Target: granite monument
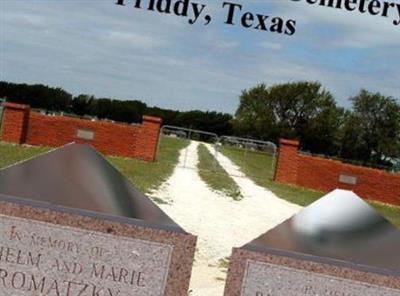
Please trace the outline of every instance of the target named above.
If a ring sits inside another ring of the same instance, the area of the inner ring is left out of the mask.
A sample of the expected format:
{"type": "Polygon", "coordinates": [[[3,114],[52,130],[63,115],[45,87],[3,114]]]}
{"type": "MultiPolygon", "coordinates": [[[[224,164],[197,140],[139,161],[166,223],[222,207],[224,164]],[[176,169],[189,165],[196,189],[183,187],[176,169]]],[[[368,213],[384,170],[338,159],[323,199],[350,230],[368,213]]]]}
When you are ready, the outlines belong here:
{"type": "Polygon", "coordinates": [[[400,231],[380,215],[368,204],[351,191],[335,190],[309,206],[293,217],[240,248],[233,249],[224,296],[372,296],[400,296],[400,231]]]}
{"type": "Polygon", "coordinates": [[[155,205],[150,199],[140,192],[102,156],[89,146],[75,144],[71,144],[37,157],[0,170],[0,295],[11,296],[166,296],[187,295],[196,242],[196,238],[186,232],[155,205]]]}

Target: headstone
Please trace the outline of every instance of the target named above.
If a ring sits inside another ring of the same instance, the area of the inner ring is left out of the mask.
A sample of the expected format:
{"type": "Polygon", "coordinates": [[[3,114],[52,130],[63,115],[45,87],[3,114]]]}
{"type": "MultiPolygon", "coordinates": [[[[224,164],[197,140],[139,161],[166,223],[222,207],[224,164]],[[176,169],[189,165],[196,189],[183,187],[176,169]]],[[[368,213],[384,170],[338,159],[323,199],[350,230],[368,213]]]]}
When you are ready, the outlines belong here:
{"type": "Polygon", "coordinates": [[[233,249],[224,296],[380,296],[400,296],[400,231],[376,212],[373,208],[352,192],[343,190],[335,190],[309,206],[293,217],[240,248],[233,249]]]}
{"type": "Polygon", "coordinates": [[[354,175],[345,174],[341,174],[339,177],[339,182],[342,183],[352,185],[356,185],[358,177],[354,175]]]}
{"type": "Polygon", "coordinates": [[[85,145],[71,144],[0,171],[0,295],[8,296],[165,296],[187,295],[195,250],[196,238],[186,232],[155,205],[150,199],[140,192],[105,159],[92,148],[85,145]]]}

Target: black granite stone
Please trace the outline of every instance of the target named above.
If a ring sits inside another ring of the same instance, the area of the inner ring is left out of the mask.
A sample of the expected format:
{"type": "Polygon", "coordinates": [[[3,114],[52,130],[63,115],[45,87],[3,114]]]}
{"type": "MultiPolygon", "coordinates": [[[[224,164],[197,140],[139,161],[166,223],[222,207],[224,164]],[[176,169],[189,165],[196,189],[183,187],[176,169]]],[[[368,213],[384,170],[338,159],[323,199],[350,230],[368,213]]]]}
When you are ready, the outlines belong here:
{"type": "Polygon", "coordinates": [[[141,225],[170,230],[184,232],[182,228],[171,219],[155,204],[147,196],[141,192],[100,154],[89,145],[70,144],[60,148],[6,168],[0,171],[0,200],[53,209],[71,211],[88,215],[111,218],[119,220],[126,218],[131,221],[136,221],[141,225]]]}
{"type": "Polygon", "coordinates": [[[396,276],[400,276],[400,230],[384,218],[371,206],[352,192],[343,190],[335,190],[304,209],[296,215],[242,247],[242,249],[263,253],[274,254],[280,256],[290,257],[335,265],[396,276]]]}

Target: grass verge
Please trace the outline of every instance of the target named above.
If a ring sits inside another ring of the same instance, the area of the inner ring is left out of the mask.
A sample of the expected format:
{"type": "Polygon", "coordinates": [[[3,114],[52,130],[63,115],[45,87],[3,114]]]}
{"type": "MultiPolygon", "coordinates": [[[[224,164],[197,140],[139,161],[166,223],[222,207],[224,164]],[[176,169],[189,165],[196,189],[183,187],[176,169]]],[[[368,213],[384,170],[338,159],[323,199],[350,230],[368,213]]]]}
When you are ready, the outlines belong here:
{"type": "Polygon", "coordinates": [[[273,179],[273,155],[265,153],[256,151],[245,150],[233,147],[225,146],[221,146],[218,150],[235,162],[239,166],[241,167],[243,172],[248,176],[253,178],[268,179],[273,179]]]}
{"type": "Polygon", "coordinates": [[[230,197],[235,200],[240,200],[242,196],[240,189],[236,183],[228,174],[222,167],[218,162],[216,162],[214,157],[206,147],[204,144],[199,144],[198,149],[199,162],[198,164],[199,174],[202,180],[212,189],[218,192],[220,192],[230,197]]]}
{"type": "Polygon", "coordinates": [[[0,142],[0,169],[31,158],[44,153],[50,151],[50,148],[44,147],[39,147],[23,145],[9,144],[10,143],[0,142]]]}
{"type": "Polygon", "coordinates": [[[228,271],[230,262],[230,258],[228,257],[224,257],[226,258],[219,259],[218,264],[218,268],[222,271],[220,272],[227,273],[228,271]]]}
{"type": "Polygon", "coordinates": [[[129,179],[131,180],[138,189],[145,193],[149,193],[163,183],[172,174],[173,170],[177,164],[179,157],[179,151],[184,148],[190,143],[187,140],[168,137],[162,137],[160,144],[160,151],[159,158],[154,162],[148,162],[135,159],[118,157],[107,157],[109,161],[129,179]]]}
{"type": "Polygon", "coordinates": [[[268,189],[277,195],[277,196],[290,202],[305,206],[323,196],[322,192],[317,191],[290,185],[275,183],[277,182],[272,181],[274,173],[273,168],[273,156],[268,154],[254,151],[243,151],[245,150],[223,146],[220,148],[220,152],[231,160],[240,167],[243,173],[251,179],[258,185],[268,189]]]}

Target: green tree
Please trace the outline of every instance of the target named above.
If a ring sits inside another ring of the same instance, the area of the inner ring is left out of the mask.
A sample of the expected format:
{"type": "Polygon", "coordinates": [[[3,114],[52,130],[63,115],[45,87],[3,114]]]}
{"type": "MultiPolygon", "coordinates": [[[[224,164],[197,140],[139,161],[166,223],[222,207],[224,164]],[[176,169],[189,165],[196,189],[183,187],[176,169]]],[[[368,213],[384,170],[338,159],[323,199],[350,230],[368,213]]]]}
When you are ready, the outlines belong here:
{"type": "Polygon", "coordinates": [[[276,118],[274,112],[273,100],[269,98],[271,89],[267,88],[265,84],[260,84],[248,90],[243,90],[240,99],[239,107],[236,112],[234,121],[233,122],[235,134],[240,136],[264,138],[269,139],[276,138],[277,131],[276,118]]]}
{"type": "Polygon", "coordinates": [[[366,90],[361,90],[359,94],[351,99],[352,103],[352,113],[347,117],[344,128],[341,156],[345,158],[357,159],[366,163],[371,162],[375,164],[388,164],[389,158],[400,158],[400,104],[394,98],[385,96],[379,93],[373,93],[366,90]]]}
{"type": "Polygon", "coordinates": [[[230,134],[232,131],[232,126],[231,122],[232,118],[230,114],[208,111],[181,111],[165,109],[157,107],[149,107],[143,102],[135,100],[124,101],[111,98],[96,98],[95,96],[82,94],[72,98],[72,95],[60,88],[54,88],[43,85],[38,85],[18,84],[4,81],[0,81],[0,97],[6,97],[8,101],[19,103],[29,104],[34,108],[40,108],[48,110],[71,112],[81,116],[86,115],[95,116],[102,119],[108,119],[130,123],[135,122],[140,122],[142,118],[145,114],[161,117],[164,124],[187,127],[214,132],[220,135],[230,134]]]}
{"type": "Polygon", "coordinates": [[[96,99],[94,96],[90,95],[81,94],[73,99],[72,104],[72,112],[80,116],[87,115],[94,115],[95,107],[96,103],[96,99]]]}
{"type": "Polygon", "coordinates": [[[5,97],[9,101],[19,103],[28,104],[34,108],[40,108],[48,110],[59,111],[67,111],[70,109],[72,101],[72,95],[67,92],[61,88],[55,88],[47,86],[40,84],[31,85],[25,84],[19,84],[2,81],[0,81],[0,97],[5,97]]]}
{"type": "Polygon", "coordinates": [[[244,90],[240,97],[240,104],[234,122],[234,126],[236,133],[246,136],[248,136],[271,140],[277,142],[279,138],[298,138],[301,142],[304,149],[319,153],[336,154],[338,147],[338,139],[340,123],[342,119],[344,111],[342,108],[338,108],[332,95],[327,91],[323,89],[320,83],[314,82],[296,82],[290,83],[280,84],[268,87],[263,83],[249,90],[244,90]]]}

